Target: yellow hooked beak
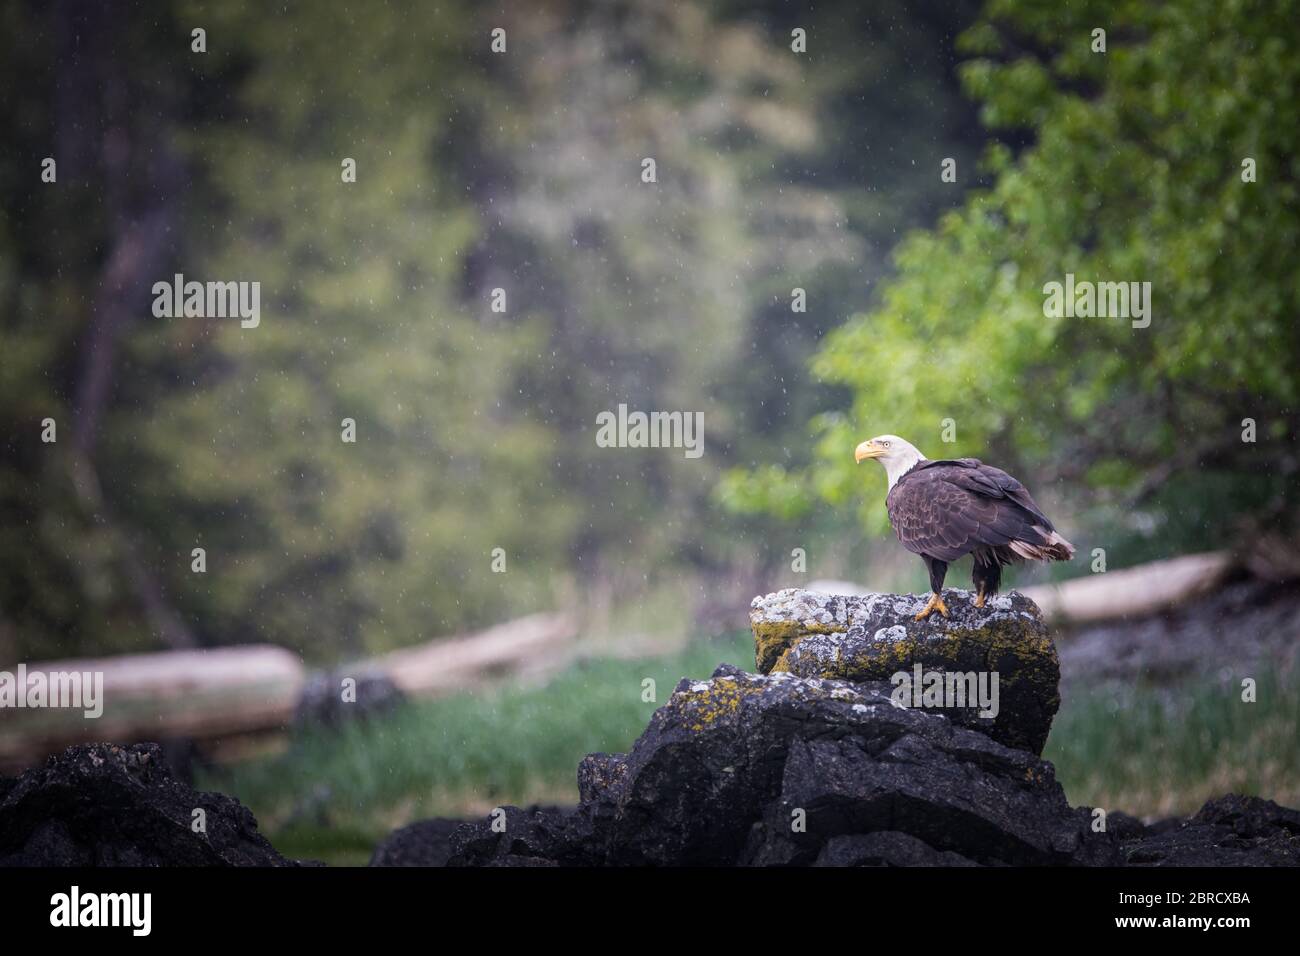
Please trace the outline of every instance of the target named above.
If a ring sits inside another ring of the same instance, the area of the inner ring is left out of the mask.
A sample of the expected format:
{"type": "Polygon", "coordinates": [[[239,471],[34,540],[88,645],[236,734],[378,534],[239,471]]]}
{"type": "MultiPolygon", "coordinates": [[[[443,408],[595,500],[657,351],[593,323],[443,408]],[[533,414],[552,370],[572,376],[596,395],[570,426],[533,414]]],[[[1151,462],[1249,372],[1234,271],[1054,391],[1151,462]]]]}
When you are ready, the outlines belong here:
{"type": "Polygon", "coordinates": [[[873,440],[869,440],[859,444],[855,450],[855,462],[859,463],[865,459],[872,459],[881,457],[884,453],[884,448],[879,445],[873,440]]]}

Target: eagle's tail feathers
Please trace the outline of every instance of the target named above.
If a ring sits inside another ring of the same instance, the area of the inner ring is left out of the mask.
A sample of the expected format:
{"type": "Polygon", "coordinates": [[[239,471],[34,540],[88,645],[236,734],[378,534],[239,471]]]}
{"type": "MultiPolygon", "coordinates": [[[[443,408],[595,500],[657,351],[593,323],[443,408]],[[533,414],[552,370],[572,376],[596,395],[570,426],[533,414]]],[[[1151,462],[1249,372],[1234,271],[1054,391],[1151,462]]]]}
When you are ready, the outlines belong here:
{"type": "Polygon", "coordinates": [[[1075,547],[1057,532],[1035,525],[1032,529],[1040,535],[1040,541],[1030,542],[1015,539],[1009,543],[1009,547],[1020,557],[1033,560],[1046,560],[1068,561],[1074,557],[1075,547]]]}

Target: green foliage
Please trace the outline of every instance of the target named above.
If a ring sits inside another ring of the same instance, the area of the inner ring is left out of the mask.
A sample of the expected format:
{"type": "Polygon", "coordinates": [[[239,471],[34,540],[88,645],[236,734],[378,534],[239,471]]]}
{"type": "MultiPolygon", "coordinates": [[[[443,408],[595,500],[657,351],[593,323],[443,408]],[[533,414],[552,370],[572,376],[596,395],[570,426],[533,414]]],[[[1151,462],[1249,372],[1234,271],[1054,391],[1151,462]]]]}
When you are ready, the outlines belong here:
{"type": "MultiPolygon", "coordinates": [[[[817,376],[852,393],[845,413],[816,418],[817,456],[806,482],[829,500],[866,496],[868,525],[883,531],[882,482],[865,481],[850,456],[858,440],[887,431],[908,437],[931,457],[976,455],[1022,472],[1032,487],[1064,500],[1108,502],[1121,513],[1149,497],[1144,478],[1200,469],[1290,484],[1286,499],[1293,506],[1300,345],[1293,318],[1300,309],[1300,279],[1291,254],[1300,238],[1300,161],[1295,148],[1300,106],[1291,91],[1300,79],[1294,4],[1146,3],[1060,5],[1010,0],[989,5],[986,22],[966,33],[962,76],[988,127],[1027,127],[1034,142],[1018,154],[1000,143],[989,147],[984,165],[995,180],[928,231],[911,234],[896,251],[897,276],[885,285],[876,308],[852,318],[831,336],[812,364],[817,376]],[[1150,281],[1154,315],[1147,329],[1117,318],[1052,318],[1044,315],[1044,285],[1070,274],[1089,281],[1150,281]],[[1091,29],[1100,24],[1108,30],[1108,52],[1094,55],[1088,46],[1091,29]],[[1245,417],[1259,421],[1258,444],[1240,440],[1245,417]],[[1256,159],[1259,182],[1242,182],[1242,160],[1256,159]],[[942,421],[956,421],[956,443],[941,443],[942,421]]],[[[804,499],[767,500],[766,490],[794,487],[804,476],[762,472],[730,475],[726,493],[734,504],[791,509],[804,499]]]]}

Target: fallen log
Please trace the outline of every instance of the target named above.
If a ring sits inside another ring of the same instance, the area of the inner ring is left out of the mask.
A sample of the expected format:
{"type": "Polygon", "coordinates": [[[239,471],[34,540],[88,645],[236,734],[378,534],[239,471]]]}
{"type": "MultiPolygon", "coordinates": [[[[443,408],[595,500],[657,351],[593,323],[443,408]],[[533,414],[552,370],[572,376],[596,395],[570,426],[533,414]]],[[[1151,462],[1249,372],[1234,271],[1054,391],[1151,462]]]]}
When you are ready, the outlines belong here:
{"type": "MultiPolygon", "coordinates": [[[[27,762],[75,743],[90,741],[134,741],[184,738],[209,739],[285,726],[293,716],[305,679],[304,665],[293,652],[271,645],[242,646],[89,659],[34,662],[22,667],[25,697],[0,711],[0,765],[11,766],[27,762]],[[78,684],[79,700],[57,700],[53,692],[38,697],[33,693],[38,686],[69,688],[78,684]]],[[[16,688],[18,667],[4,672],[16,688]]]]}
{"type": "Polygon", "coordinates": [[[1234,567],[1234,560],[1228,552],[1221,551],[1182,556],[1051,584],[1025,587],[1018,590],[1036,603],[1048,618],[1060,623],[1085,623],[1122,618],[1135,618],[1154,614],[1206,593],[1221,583],[1234,567]]]}
{"type": "MultiPolygon", "coordinates": [[[[89,659],[36,662],[0,671],[0,771],[18,768],[80,742],[190,739],[208,744],[288,728],[301,704],[308,678],[301,660],[292,652],[270,644],[89,659]]],[[[432,695],[455,692],[507,676],[536,677],[554,671],[569,660],[578,629],[572,617],[543,613],[520,618],[471,635],[438,639],[330,671],[335,675],[379,675],[406,695],[432,695]]]]}
{"type": "Polygon", "coordinates": [[[440,639],[426,644],[394,651],[359,665],[363,671],[384,673],[402,693],[412,695],[434,695],[463,689],[506,676],[533,677],[550,672],[567,662],[578,633],[576,621],[564,614],[539,613],[504,623],[472,635],[440,639]]]}

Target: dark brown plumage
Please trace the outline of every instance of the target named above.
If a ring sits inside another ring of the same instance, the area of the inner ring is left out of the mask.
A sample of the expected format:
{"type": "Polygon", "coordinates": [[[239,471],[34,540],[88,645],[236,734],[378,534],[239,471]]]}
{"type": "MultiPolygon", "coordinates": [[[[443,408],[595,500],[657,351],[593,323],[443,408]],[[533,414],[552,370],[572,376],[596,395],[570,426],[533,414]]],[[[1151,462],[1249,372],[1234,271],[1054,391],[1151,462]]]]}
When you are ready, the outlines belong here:
{"type": "Polygon", "coordinates": [[[920,618],[935,609],[947,615],[940,595],[949,563],[969,554],[973,556],[972,580],[977,590],[977,607],[999,589],[1003,566],[1022,560],[1070,560],[1075,548],[1059,534],[1022,484],[1008,473],[973,458],[928,460],[904,441],[891,435],[859,445],[858,458],[881,458],[893,482],[885,503],[896,536],[906,549],[922,557],[927,566],[934,596],[920,618]]]}

